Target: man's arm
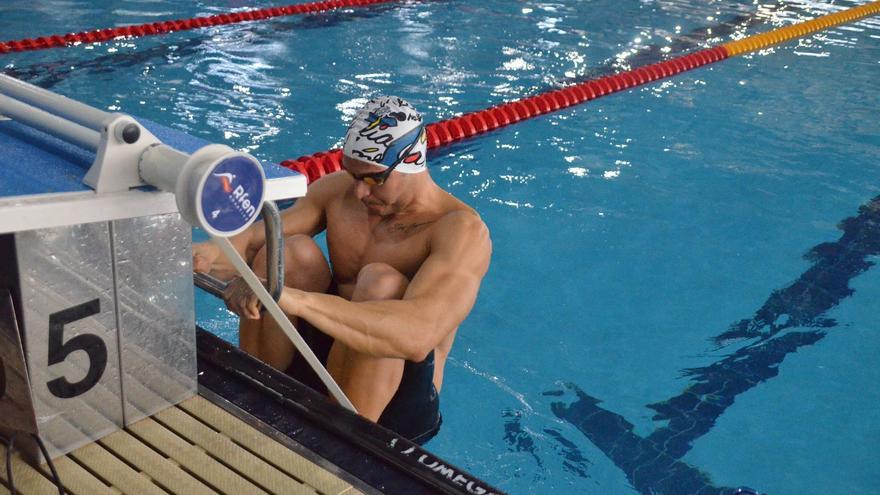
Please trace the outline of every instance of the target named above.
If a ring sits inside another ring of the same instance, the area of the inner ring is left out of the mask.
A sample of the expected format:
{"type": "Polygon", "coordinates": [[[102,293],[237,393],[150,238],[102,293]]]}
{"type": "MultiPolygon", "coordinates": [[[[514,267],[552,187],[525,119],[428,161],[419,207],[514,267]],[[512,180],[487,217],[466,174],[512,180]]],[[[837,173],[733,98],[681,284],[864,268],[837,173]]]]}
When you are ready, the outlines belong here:
{"type": "Polygon", "coordinates": [[[422,361],[448,334],[460,325],[474,305],[481,282],[488,268],[491,255],[491,241],[485,224],[474,213],[456,212],[441,219],[432,234],[431,253],[410,283],[402,300],[351,302],[336,296],[286,289],[279,302],[283,310],[289,314],[304,318],[327,334],[359,352],[381,357],[401,358],[416,362],[422,361]]]}
{"type": "MultiPolygon", "coordinates": [[[[330,198],[342,183],[338,178],[328,176],[313,183],[309,188],[305,197],[297,199],[293,206],[282,213],[282,230],[285,238],[298,233],[312,236],[325,229],[325,208],[330,198]]],[[[193,245],[193,270],[197,272],[212,272],[217,276],[224,279],[234,277],[236,273],[232,265],[211,241],[193,245]]],[[[243,232],[229,239],[249,265],[265,243],[265,228],[263,222],[259,220],[243,232]]]]}

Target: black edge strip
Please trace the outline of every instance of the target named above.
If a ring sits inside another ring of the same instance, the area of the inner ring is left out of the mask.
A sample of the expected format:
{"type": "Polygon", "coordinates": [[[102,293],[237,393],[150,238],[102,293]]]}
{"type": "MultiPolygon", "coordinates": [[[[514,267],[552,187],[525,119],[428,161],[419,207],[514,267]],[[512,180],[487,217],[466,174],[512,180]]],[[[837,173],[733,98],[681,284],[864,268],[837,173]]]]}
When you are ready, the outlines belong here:
{"type": "MultiPolygon", "coordinates": [[[[15,240],[15,234],[10,233],[0,235],[0,289],[8,289],[12,295],[15,317],[20,327],[23,326],[22,301],[21,288],[19,282],[19,271],[17,254],[15,240]]],[[[25,345],[25,335],[21,332],[20,337],[23,349],[25,345]]]]}
{"type": "Polygon", "coordinates": [[[485,482],[434,455],[408,440],[333,403],[326,397],[250,356],[207,331],[197,327],[199,385],[224,399],[346,471],[382,493],[428,493],[494,495],[504,493],[485,482]]]}

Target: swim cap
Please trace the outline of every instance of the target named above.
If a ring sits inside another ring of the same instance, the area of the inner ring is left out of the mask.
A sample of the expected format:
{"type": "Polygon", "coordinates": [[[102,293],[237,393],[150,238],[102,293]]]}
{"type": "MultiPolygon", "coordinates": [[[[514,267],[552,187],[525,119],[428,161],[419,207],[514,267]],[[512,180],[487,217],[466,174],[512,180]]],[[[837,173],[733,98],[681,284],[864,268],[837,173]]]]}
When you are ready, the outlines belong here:
{"type": "Polygon", "coordinates": [[[426,157],[427,141],[421,114],[402,98],[391,96],[382,96],[369,101],[355,116],[346,134],[343,149],[343,155],[387,168],[399,162],[395,170],[404,173],[419,173],[426,170],[426,157]]]}

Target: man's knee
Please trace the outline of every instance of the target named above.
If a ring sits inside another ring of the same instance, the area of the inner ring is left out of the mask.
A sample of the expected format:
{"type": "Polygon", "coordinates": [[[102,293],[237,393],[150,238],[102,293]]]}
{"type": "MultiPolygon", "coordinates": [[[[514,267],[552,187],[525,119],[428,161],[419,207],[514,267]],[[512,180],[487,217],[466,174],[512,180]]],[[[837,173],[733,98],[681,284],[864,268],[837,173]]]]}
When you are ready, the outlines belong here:
{"type": "MultiPolygon", "coordinates": [[[[330,269],[322,251],[311,237],[301,234],[297,234],[284,239],[285,286],[315,291],[325,291],[330,283],[330,269]]],[[[265,278],[267,273],[267,253],[265,244],[259,251],[252,261],[252,267],[256,275],[265,278]]]]}
{"type": "Polygon", "coordinates": [[[296,234],[285,239],[285,260],[287,271],[293,271],[297,269],[326,269],[328,265],[323,253],[315,241],[309,236],[301,234],[296,234]]]}
{"type": "Polygon", "coordinates": [[[372,300],[401,299],[406,291],[409,281],[406,277],[394,268],[387,264],[383,263],[370,263],[362,268],[358,274],[356,290],[353,299],[358,300],[372,300]]]}

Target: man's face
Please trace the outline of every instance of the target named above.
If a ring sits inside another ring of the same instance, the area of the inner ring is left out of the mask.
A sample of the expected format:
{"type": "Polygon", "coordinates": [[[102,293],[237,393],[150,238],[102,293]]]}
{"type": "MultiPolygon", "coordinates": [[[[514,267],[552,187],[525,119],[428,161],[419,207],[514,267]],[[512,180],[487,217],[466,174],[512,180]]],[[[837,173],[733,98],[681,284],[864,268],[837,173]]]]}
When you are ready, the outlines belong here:
{"type": "Polygon", "coordinates": [[[362,202],[371,214],[383,215],[391,213],[390,209],[398,193],[400,179],[399,174],[393,171],[391,173],[382,185],[371,185],[362,180],[357,180],[364,175],[385,172],[386,168],[382,167],[343,155],[341,167],[355,179],[354,188],[356,197],[362,202]]]}

